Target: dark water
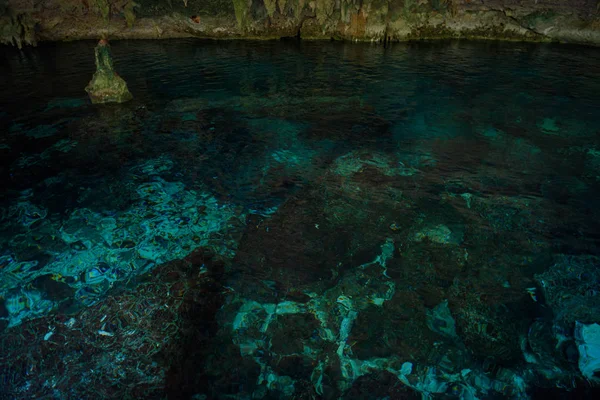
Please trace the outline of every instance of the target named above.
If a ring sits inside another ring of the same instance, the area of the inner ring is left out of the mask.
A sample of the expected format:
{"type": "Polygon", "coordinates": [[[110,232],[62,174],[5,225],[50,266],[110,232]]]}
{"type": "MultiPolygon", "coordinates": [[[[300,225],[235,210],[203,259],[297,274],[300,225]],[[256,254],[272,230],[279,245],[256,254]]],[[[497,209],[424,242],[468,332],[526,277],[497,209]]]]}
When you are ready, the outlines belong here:
{"type": "Polygon", "coordinates": [[[0,389],[9,398],[357,398],[526,398],[552,395],[593,396],[600,343],[594,323],[600,323],[600,212],[600,49],[566,46],[455,42],[396,44],[390,47],[328,43],[135,41],[112,43],[116,69],[128,84],[135,100],[123,105],[92,106],[83,90],[94,71],[92,42],[48,44],[21,52],[3,47],[0,71],[0,217],[0,389]]]}

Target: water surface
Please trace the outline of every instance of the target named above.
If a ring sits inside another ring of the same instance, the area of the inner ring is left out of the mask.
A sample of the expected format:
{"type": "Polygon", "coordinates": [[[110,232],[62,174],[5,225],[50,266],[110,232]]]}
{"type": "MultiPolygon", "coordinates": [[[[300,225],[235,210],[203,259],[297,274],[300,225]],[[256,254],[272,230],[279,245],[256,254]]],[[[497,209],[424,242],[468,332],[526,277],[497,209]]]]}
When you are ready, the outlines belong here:
{"type": "Polygon", "coordinates": [[[0,181],[0,318],[4,390],[11,396],[73,398],[159,397],[178,393],[199,398],[410,398],[421,395],[530,398],[557,387],[586,389],[574,326],[598,322],[600,163],[600,50],[573,46],[455,42],[394,44],[390,47],[328,43],[129,41],[112,43],[116,69],[127,82],[135,100],[123,105],[92,106],[83,91],[93,72],[93,42],[47,44],[21,52],[3,48],[0,72],[0,181]]]}

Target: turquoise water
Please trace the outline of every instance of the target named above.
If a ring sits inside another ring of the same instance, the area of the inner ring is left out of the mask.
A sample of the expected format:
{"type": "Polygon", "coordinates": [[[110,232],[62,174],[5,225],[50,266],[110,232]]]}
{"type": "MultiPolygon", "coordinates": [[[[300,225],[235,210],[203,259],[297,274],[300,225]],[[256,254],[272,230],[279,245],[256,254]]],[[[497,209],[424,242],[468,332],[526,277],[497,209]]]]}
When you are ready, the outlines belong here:
{"type": "Polygon", "coordinates": [[[128,84],[135,100],[122,105],[93,106],[83,90],[94,71],[92,42],[48,44],[21,52],[3,48],[0,80],[0,178],[3,189],[0,196],[0,388],[8,398],[374,398],[539,398],[560,393],[592,397],[600,362],[593,323],[600,323],[600,218],[600,49],[569,46],[456,42],[395,44],[391,47],[327,43],[159,41],[113,42],[114,66],[128,84]]]}

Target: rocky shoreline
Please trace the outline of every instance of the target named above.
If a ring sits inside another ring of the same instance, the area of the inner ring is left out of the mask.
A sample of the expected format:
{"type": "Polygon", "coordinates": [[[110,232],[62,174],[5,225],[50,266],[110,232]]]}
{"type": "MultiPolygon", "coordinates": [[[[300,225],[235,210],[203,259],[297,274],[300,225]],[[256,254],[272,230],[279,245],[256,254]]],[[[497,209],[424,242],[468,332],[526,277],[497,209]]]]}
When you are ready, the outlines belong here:
{"type": "Polygon", "coordinates": [[[541,42],[554,42],[600,45],[600,2],[581,0],[562,1],[517,0],[386,0],[213,0],[198,2],[192,0],[180,2],[149,0],[135,2],[128,0],[94,0],[42,0],[35,4],[28,0],[9,0],[0,10],[1,42],[14,45],[33,44],[39,41],[57,41],[106,38],[115,39],[153,39],[193,37],[223,39],[269,39],[292,38],[379,42],[431,39],[478,39],[541,42]]]}

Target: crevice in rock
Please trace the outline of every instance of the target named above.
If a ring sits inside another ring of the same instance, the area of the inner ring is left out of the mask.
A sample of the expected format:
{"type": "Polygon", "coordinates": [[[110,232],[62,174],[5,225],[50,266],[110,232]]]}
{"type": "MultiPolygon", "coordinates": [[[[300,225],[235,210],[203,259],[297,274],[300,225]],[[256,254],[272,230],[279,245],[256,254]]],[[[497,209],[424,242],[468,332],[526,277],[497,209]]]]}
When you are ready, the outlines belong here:
{"type": "Polygon", "coordinates": [[[522,28],[535,35],[537,35],[549,39],[550,37],[543,33],[539,32],[532,28],[523,24],[519,19],[515,17],[508,14],[506,9],[490,9],[490,11],[494,11],[495,12],[500,13],[506,18],[510,20],[515,23],[522,28]]]}
{"type": "Polygon", "coordinates": [[[386,24],[386,28],[385,28],[382,40],[384,49],[388,47],[391,42],[391,37],[389,34],[389,24],[386,24]]]}
{"type": "Polygon", "coordinates": [[[308,14],[303,15],[299,23],[296,28],[296,35],[294,36],[287,36],[281,37],[281,40],[301,40],[301,32],[304,22],[309,19],[315,19],[316,17],[316,13],[313,13],[313,14],[306,15],[308,14]]]}

